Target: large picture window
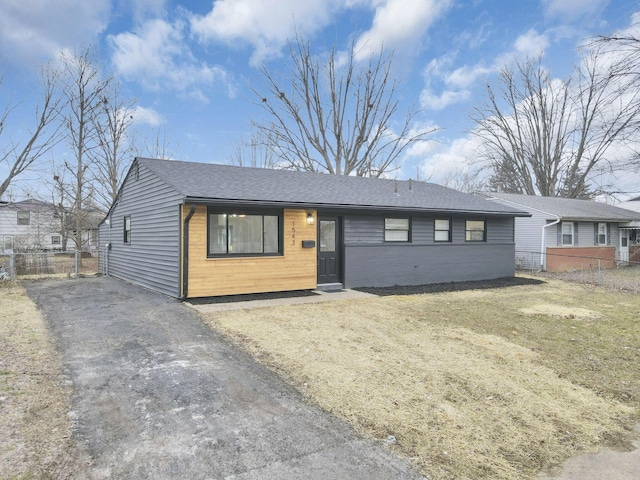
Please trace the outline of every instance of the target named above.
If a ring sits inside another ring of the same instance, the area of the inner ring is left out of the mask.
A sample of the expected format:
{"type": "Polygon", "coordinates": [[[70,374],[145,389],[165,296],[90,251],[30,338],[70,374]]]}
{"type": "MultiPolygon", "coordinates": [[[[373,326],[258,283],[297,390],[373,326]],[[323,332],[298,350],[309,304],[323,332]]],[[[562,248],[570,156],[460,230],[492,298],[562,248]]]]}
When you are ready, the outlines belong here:
{"type": "Polygon", "coordinates": [[[483,220],[466,220],[465,235],[465,240],[469,242],[482,242],[486,241],[486,222],[483,220]]]}
{"type": "Polygon", "coordinates": [[[384,233],[384,240],[388,242],[406,242],[410,241],[410,220],[407,218],[385,218],[384,233]]]}
{"type": "Polygon", "coordinates": [[[451,219],[435,219],[434,226],[434,241],[439,242],[451,242],[451,219]]]}
{"type": "Polygon", "coordinates": [[[208,256],[235,255],[276,255],[281,253],[281,215],[276,212],[261,213],[261,214],[234,212],[222,212],[209,209],[208,218],[208,256]]]}

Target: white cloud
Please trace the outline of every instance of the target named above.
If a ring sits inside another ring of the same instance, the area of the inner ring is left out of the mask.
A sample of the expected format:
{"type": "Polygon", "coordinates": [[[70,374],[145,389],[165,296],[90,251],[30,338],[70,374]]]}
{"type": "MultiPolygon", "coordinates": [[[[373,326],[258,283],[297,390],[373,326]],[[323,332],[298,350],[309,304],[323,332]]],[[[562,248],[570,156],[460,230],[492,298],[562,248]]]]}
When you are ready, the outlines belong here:
{"type": "Polygon", "coordinates": [[[455,183],[456,177],[461,177],[464,173],[469,172],[472,167],[472,162],[476,154],[479,147],[479,139],[471,136],[456,139],[447,144],[424,161],[421,167],[422,174],[431,182],[448,185],[455,183]]]}
{"type": "Polygon", "coordinates": [[[151,108],[148,108],[140,106],[136,106],[131,113],[133,119],[136,124],[146,124],[152,127],[157,127],[166,122],[166,119],[155,110],[151,108]]]}
{"type": "Polygon", "coordinates": [[[514,47],[516,52],[521,55],[532,56],[537,56],[541,54],[549,47],[550,43],[548,36],[544,34],[539,34],[535,29],[531,29],[526,33],[518,37],[515,42],[514,47]]]}
{"type": "Polygon", "coordinates": [[[127,32],[108,37],[113,50],[112,61],[118,73],[128,80],[136,80],[149,89],[155,90],[170,89],[184,92],[202,102],[206,102],[207,98],[202,89],[218,83],[224,84],[228,90],[228,95],[233,96],[234,92],[229,85],[226,71],[218,66],[211,66],[196,59],[185,41],[185,23],[178,21],[172,24],[160,19],[155,19],[145,23],[134,32],[127,32]]]}
{"type": "Polygon", "coordinates": [[[447,11],[452,4],[452,0],[425,0],[410,2],[403,0],[389,0],[377,6],[371,29],[361,35],[355,45],[356,59],[365,59],[379,51],[381,47],[388,49],[395,49],[403,46],[412,45],[421,38],[431,25],[447,11]]]}
{"type": "Polygon", "coordinates": [[[551,17],[559,17],[565,20],[573,20],[587,14],[595,14],[609,2],[609,0],[542,0],[543,8],[546,16],[551,17]]]}
{"type": "Polygon", "coordinates": [[[266,59],[279,56],[282,48],[295,34],[296,29],[301,35],[310,35],[327,25],[340,3],[336,0],[219,0],[214,2],[212,10],[205,16],[194,15],[191,20],[191,31],[203,41],[218,41],[231,45],[250,45],[254,49],[250,63],[256,66],[266,59]]]}
{"type": "Polygon", "coordinates": [[[111,5],[110,0],[58,0],[54,2],[47,0],[3,0],[0,9],[0,57],[28,65],[38,64],[44,60],[55,57],[58,52],[65,48],[76,48],[80,43],[90,44],[104,31],[108,23],[111,5]]]}
{"type": "Polygon", "coordinates": [[[424,88],[420,95],[420,104],[423,108],[431,110],[442,110],[451,105],[456,103],[465,101],[470,98],[471,94],[470,90],[460,90],[456,91],[452,90],[444,90],[439,95],[430,89],[424,88]]]}

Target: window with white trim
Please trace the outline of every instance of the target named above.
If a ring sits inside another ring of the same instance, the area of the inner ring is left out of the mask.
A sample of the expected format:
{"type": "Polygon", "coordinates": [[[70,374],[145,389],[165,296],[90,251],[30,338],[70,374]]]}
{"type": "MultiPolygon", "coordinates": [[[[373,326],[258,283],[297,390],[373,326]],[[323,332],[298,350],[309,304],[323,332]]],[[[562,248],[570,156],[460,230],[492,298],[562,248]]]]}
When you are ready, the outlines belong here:
{"type": "Polygon", "coordinates": [[[51,240],[51,245],[61,245],[61,236],[59,235],[52,235],[51,240]]]}
{"type": "Polygon", "coordinates": [[[605,223],[598,223],[598,228],[597,239],[598,245],[607,245],[607,224],[605,223]]]}
{"type": "Polygon", "coordinates": [[[561,231],[561,241],[563,246],[572,246],[574,243],[574,222],[562,222],[561,231]]]}

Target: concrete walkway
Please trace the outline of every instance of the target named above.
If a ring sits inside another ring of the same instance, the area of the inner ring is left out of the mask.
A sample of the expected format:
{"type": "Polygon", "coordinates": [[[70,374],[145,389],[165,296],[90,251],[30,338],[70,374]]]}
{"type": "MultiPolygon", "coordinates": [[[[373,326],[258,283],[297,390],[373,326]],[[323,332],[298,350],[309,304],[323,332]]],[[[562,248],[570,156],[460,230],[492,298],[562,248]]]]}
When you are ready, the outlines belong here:
{"type": "Polygon", "coordinates": [[[374,442],[358,436],[350,426],[307,402],[274,374],[231,345],[202,322],[193,310],[168,298],[108,277],[64,281],[56,280],[25,284],[28,293],[45,315],[62,358],[64,370],[73,385],[73,400],[71,416],[74,421],[74,436],[93,461],[92,466],[78,477],[96,479],[232,479],[237,480],[288,479],[322,480],[329,479],[422,479],[407,462],[395,456],[382,441],[374,442]]]}

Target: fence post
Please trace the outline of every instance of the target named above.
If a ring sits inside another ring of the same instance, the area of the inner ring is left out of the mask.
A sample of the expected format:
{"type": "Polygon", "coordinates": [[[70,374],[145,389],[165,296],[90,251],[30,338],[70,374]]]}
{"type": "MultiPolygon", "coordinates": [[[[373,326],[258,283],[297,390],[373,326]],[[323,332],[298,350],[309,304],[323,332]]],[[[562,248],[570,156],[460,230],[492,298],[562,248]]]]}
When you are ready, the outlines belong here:
{"type": "Polygon", "coordinates": [[[600,285],[602,284],[601,271],[601,261],[602,260],[598,259],[598,285],[600,285]]]}
{"type": "Polygon", "coordinates": [[[15,261],[14,259],[15,255],[13,252],[9,254],[9,268],[10,280],[11,282],[15,282],[15,261]]]}
{"type": "Polygon", "coordinates": [[[76,249],[75,252],[75,278],[79,278],[79,253],[80,253],[78,249],[76,249]]]}

